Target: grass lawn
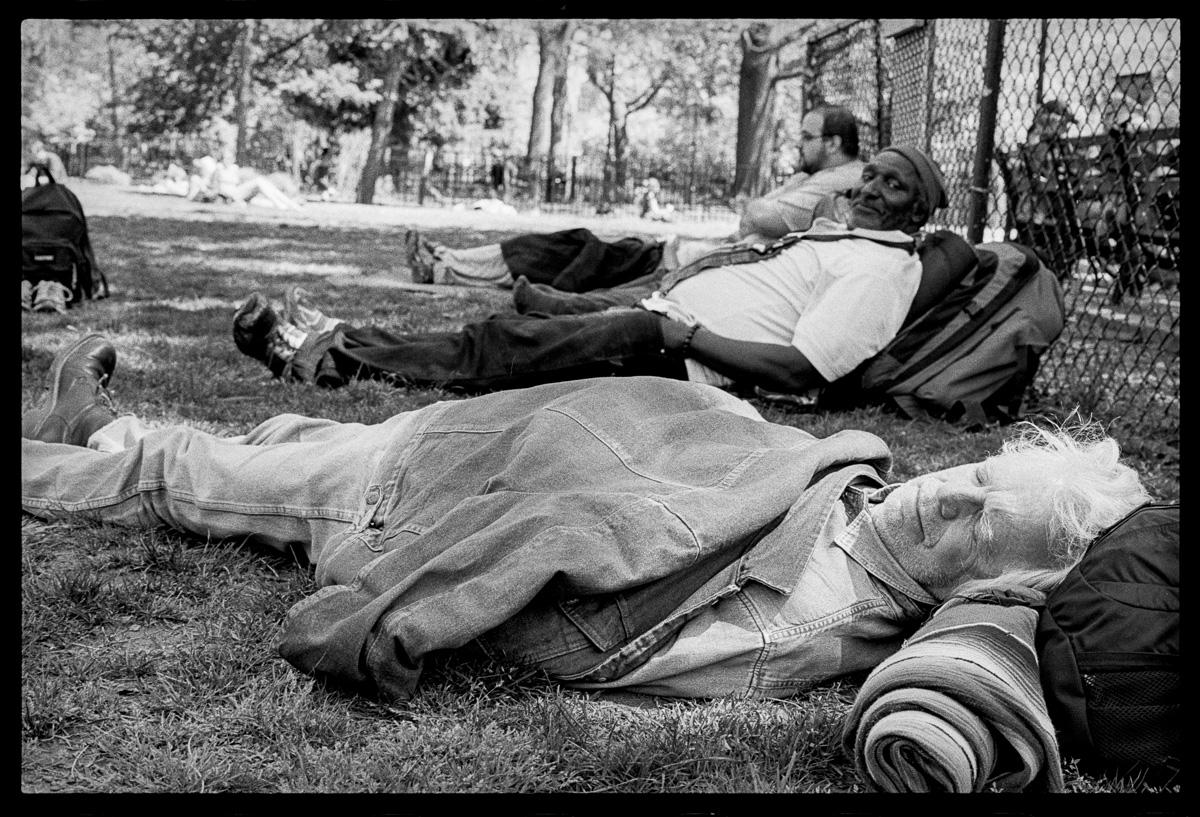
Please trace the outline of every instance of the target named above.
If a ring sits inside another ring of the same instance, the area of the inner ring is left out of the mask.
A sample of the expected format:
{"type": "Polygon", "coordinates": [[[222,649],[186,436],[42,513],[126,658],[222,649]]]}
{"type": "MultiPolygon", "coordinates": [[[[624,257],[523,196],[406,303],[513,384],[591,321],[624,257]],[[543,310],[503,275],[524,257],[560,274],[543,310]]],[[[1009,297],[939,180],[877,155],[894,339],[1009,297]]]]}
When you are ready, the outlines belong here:
{"type": "MultiPolygon", "coordinates": [[[[851,792],[864,790],[840,745],[841,722],[857,688],[847,680],[789,701],[662,701],[622,695],[592,696],[555,687],[538,678],[452,656],[431,662],[417,700],[396,708],[325,691],[277,657],[273,642],[288,607],[315,589],[310,573],[279,555],[236,541],[204,541],[169,532],[46,523],[22,516],[22,790],[32,792],[851,792]]],[[[122,209],[88,205],[92,238],[115,295],[64,315],[22,314],[22,411],[41,395],[50,360],[77,332],[100,331],[116,342],[119,358],[111,390],[118,408],[158,423],[186,423],[219,434],[237,434],[282,411],[370,423],[453,395],[360,382],[333,392],[282,383],[236,350],[230,335],[232,310],[254,288],[280,298],[290,285],[303,285],[337,316],[409,330],[444,329],[509,307],[506,292],[405,286],[407,271],[397,265],[401,232],[385,224],[353,227],[344,220],[247,218],[237,210],[189,209],[144,197],[122,209]]],[[[967,433],[953,426],[914,424],[875,410],[820,416],[762,404],[767,418],[825,435],[847,427],[873,431],[892,445],[897,479],[984,456],[998,447],[1004,430],[967,433]]],[[[1158,498],[1178,499],[1179,457],[1129,441],[1134,460],[1158,498]]],[[[1081,792],[1156,791],[1138,780],[1083,776],[1067,762],[1068,789],[1081,792]]],[[[429,235],[461,247],[498,239],[517,231],[425,224],[429,235]]]]}

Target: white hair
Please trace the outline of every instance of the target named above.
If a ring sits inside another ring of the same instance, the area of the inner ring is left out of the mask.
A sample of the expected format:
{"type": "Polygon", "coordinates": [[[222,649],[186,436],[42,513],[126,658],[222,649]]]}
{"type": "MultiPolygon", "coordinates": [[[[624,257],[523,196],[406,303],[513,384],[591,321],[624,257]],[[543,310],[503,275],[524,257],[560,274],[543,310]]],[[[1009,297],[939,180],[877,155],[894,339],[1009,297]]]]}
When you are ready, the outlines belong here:
{"type": "Polygon", "coordinates": [[[1047,540],[1050,544],[1051,565],[1044,568],[1010,568],[997,577],[966,582],[954,591],[956,596],[1005,585],[1018,585],[1049,593],[1082,558],[1091,542],[1104,530],[1151,499],[1136,471],[1119,461],[1119,444],[1096,423],[1081,423],[1077,426],[1044,428],[1025,421],[1016,435],[1005,442],[996,456],[1020,456],[1033,473],[1052,475],[1045,483],[1050,510],[1046,525],[1047,540]]]}

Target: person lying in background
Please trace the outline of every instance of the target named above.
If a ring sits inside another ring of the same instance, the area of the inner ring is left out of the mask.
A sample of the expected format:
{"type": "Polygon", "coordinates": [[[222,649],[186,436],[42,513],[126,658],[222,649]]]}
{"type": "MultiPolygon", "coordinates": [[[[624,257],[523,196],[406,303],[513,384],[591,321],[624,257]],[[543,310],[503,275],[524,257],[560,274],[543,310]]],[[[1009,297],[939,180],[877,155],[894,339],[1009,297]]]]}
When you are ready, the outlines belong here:
{"type": "Polygon", "coordinates": [[[249,204],[292,210],[299,209],[300,204],[288,196],[267,178],[252,171],[245,170],[233,163],[226,164],[206,155],[193,161],[194,172],[190,178],[186,197],[192,200],[208,202],[225,201],[243,206],[249,204]]]}
{"type": "Polygon", "coordinates": [[[660,241],[629,237],[605,242],[587,229],[521,235],[498,244],[459,249],[426,241],[416,229],[407,231],[404,242],[405,263],[415,282],[480,286],[511,287],[520,276],[573,293],[612,286],[637,278],[677,268],[724,243],[765,243],[791,232],[808,229],[826,197],[847,192],[857,184],[865,163],[859,158],[859,130],[853,114],[839,106],[822,106],[806,114],[801,121],[800,145],[801,171],[778,188],[756,199],[735,199],[734,206],[741,216],[736,233],[721,241],[679,239],[676,235],[660,241]]]}

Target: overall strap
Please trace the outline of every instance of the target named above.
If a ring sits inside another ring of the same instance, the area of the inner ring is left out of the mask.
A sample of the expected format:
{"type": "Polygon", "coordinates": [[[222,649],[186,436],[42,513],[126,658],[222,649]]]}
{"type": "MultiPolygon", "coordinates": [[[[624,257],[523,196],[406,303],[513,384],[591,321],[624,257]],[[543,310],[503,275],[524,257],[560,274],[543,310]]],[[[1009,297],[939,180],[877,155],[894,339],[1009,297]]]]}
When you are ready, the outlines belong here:
{"type": "Polygon", "coordinates": [[[745,245],[728,245],[713,250],[679,269],[663,275],[659,291],[665,293],[681,282],[706,269],[756,262],[772,258],[802,240],[824,242],[848,239],[863,239],[889,247],[906,250],[910,254],[915,253],[915,241],[911,239],[899,241],[846,232],[830,233],[815,233],[809,232],[787,234],[768,245],[761,244],[745,245]]]}

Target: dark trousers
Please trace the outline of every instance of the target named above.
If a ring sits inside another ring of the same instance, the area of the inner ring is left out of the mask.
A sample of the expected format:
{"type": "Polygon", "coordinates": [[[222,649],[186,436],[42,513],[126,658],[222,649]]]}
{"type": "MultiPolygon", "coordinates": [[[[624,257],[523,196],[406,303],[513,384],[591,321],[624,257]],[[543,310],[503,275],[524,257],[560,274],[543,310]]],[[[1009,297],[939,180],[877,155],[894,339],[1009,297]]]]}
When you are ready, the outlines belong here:
{"type": "Polygon", "coordinates": [[[602,311],[613,307],[631,307],[648,297],[659,287],[660,277],[656,272],[614,287],[597,289],[586,292],[567,292],[543,283],[518,284],[513,291],[514,306],[519,314],[578,315],[602,311]]]}
{"type": "MultiPolygon", "coordinates": [[[[664,352],[660,316],[638,308],[585,315],[549,316],[498,315],[464,326],[460,331],[397,335],[375,327],[344,329],[342,336],[327,352],[342,382],[358,378],[377,378],[409,384],[432,385],[461,391],[480,392],[526,387],[551,382],[612,375],[649,375],[686,380],[686,370],[680,357],[664,352]]],[[[327,376],[320,381],[326,386],[338,383],[327,376]]]]}

